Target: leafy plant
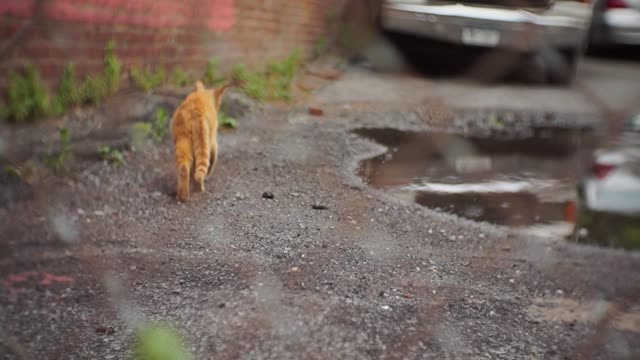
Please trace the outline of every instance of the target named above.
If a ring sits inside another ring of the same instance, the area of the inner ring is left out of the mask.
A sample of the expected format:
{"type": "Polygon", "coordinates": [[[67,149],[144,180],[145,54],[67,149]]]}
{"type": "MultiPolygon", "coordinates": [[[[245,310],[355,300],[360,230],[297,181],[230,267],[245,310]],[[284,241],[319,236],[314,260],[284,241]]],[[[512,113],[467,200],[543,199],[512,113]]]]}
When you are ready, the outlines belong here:
{"type": "Polygon", "coordinates": [[[225,113],[220,111],[219,116],[219,124],[222,126],[230,128],[236,128],[238,125],[238,121],[235,119],[229,116],[225,113]]]}
{"type": "Polygon", "coordinates": [[[152,68],[147,67],[140,69],[134,66],[130,70],[130,76],[133,81],[134,85],[145,92],[149,92],[154,89],[158,87],[166,81],[164,68],[160,67],[155,70],[150,69],[152,68]]]}
{"type": "Polygon", "coordinates": [[[48,155],[45,156],[45,163],[52,169],[56,172],[60,173],[66,170],[69,162],[72,158],[71,143],[71,136],[72,138],[71,130],[67,128],[61,128],[59,131],[59,151],[55,152],[50,148],[48,155]]]}
{"type": "Polygon", "coordinates": [[[173,71],[172,75],[171,76],[171,83],[176,86],[179,87],[184,87],[188,85],[190,81],[189,76],[182,68],[178,67],[176,67],[173,71]]]}
{"type": "Polygon", "coordinates": [[[207,62],[207,67],[204,74],[202,79],[203,83],[207,86],[213,86],[223,80],[217,76],[218,68],[219,63],[217,59],[213,58],[207,62]]]}
{"type": "Polygon", "coordinates": [[[181,335],[175,330],[167,326],[153,324],[144,326],[137,331],[134,346],[134,360],[192,360],[193,356],[187,348],[181,335]]]}
{"type": "Polygon", "coordinates": [[[288,100],[292,97],[290,89],[293,79],[298,70],[301,63],[299,51],[294,51],[290,56],[279,62],[271,62],[268,69],[269,76],[270,75],[272,92],[271,97],[272,98],[288,100]]]}
{"type": "Polygon", "coordinates": [[[155,117],[151,123],[151,134],[153,138],[156,142],[161,142],[167,137],[169,129],[169,116],[165,109],[161,108],[158,108],[155,113],[155,117]]]}
{"type": "Polygon", "coordinates": [[[272,61],[268,63],[265,70],[256,72],[248,72],[245,67],[239,64],[233,67],[231,76],[234,82],[239,83],[243,91],[248,95],[259,101],[277,99],[288,100],[292,97],[291,90],[291,84],[301,64],[300,52],[296,51],[285,59],[278,61],[272,61]]]}
{"type": "Polygon", "coordinates": [[[254,73],[247,75],[243,85],[242,89],[246,94],[255,99],[261,101],[265,99],[268,95],[268,91],[267,86],[268,84],[266,76],[262,73],[254,73]]]}
{"type": "Polygon", "coordinates": [[[148,121],[142,121],[134,123],[131,131],[132,139],[134,146],[142,145],[146,140],[151,139],[157,143],[164,141],[167,137],[169,130],[169,123],[170,119],[168,114],[164,108],[158,108],[154,114],[154,118],[148,121]]]}
{"type": "Polygon", "coordinates": [[[152,137],[152,131],[152,124],[147,122],[137,122],[133,124],[131,130],[132,142],[135,147],[139,147],[145,143],[148,138],[152,137]]]}
{"type": "Polygon", "coordinates": [[[97,75],[99,76],[87,76],[82,86],[82,95],[83,101],[87,103],[98,104],[102,102],[109,94],[109,86],[107,82],[103,76],[97,75]]]}
{"type": "Polygon", "coordinates": [[[79,105],[83,100],[83,94],[81,86],[78,83],[75,74],[75,67],[73,63],[69,63],[66,67],[59,83],[56,98],[60,105],[64,107],[75,105],[79,105]]]}
{"type": "Polygon", "coordinates": [[[115,43],[112,39],[111,41],[107,42],[105,49],[104,66],[104,76],[105,84],[110,94],[117,91],[119,87],[121,76],[121,64],[119,60],[115,54],[115,43]]]}
{"type": "Polygon", "coordinates": [[[111,162],[111,163],[122,164],[124,163],[124,157],[122,153],[118,150],[112,148],[108,146],[104,146],[97,149],[98,153],[102,158],[104,160],[111,162]]]}
{"type": "Polygon", "coordinates": [[[246,81],[248,76],[248,72],[243,64],[237,64],[232,67],[231,76],[232,80],[235,82],[242,84],[246,81]]]}
{"type": "Polygon", "coordinates": [[[9,164],[8,164],[4,166],[3,171],[6,176],[18,179],[22,179],[23,177],[22,172],[19,168],[9,164]]]}
{"type": "Polygon", "coordinates": [[[12,71],[8,75],[7,100],[7,108],[3,117],[16,122],[22,122],[33,119],[35,117],[49,115],[51,112],[51,104],[49,95],[42,83],[38,70],[32,65],[28,65],[23,75],[12,71]]]}

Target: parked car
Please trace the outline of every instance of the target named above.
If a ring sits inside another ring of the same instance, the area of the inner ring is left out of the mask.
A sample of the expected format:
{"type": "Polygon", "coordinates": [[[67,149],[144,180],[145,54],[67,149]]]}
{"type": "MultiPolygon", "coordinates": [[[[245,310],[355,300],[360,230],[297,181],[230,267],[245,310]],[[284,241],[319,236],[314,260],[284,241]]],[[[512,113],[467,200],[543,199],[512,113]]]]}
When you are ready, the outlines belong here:
{"type": "Polygon", "coordinates": [[[631,249],[640,249],[640,114],[630,119],[621,135],[617,137],[608,145],[595,151],[591,171],[580,183],[578,187],[577,216],[574,234],[575,239],[579,242],[587,242],[631,249]]]}
{"type": "Polygon", "coordinates": [[[553,83],[569,83],[575,73],[576,63],[584,51],[588,37],[592,13],[591,5],[583,2],[562,0],[423,0],[387,0],[383,2],[380,18],[382,28],[387,31],[416,35],[442,42],[479,48],[507,50],[522,54],[532,64],[538,64],[542,62],[546,72],[546,80],[553,83]]]}
{"type": "Polygon", "coordinates": [[[590,45],[597,47],[613,46],[618,45],[640,45],[640,0],[595,0],[593,8],[594,12],[590,36],[590,45]]]}

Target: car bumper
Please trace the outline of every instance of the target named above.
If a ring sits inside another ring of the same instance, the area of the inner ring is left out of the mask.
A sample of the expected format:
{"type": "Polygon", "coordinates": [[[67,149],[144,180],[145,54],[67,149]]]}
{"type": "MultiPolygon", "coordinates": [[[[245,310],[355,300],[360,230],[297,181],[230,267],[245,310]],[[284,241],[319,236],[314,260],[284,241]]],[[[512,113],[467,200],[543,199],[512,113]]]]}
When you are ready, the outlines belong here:
{"type": "Polygon", "coordinates": [[[640,11],[633,9],[613,9],[606,11],[602,19],[604,27],[603,31],[605,38],[604,42],[611,44],[630,45],[640,45],[640,11]]]}
{"type": "MultiPolygon", "coordinates": [[[[558,48],[581,49],[585,41],[589,24],[589,7],[576,3],[579,7],[549,11],[542,14],[537,14],[523,10],[502,9],[467,6],[459,4],[449,5],[423,5],[387,4],[383,6],[381,19],[383,28],[395,31],[409,33],[455,44],[504,48],[527,52],[547,46],[558,48]]],[[[560,3],[553,7],[565,5],[560,3]]]]}
{"type": "Polygon", "coordinates": [[[590,177],[582,181],[580,185],[580,190],[578,193],[579,202],[584,209],[591,211],[596,211],[606,213],[634,215],[640,217],[640,187],[621,189],[620,187],[605,184],[602,180],[596,180],[590,177]]]}

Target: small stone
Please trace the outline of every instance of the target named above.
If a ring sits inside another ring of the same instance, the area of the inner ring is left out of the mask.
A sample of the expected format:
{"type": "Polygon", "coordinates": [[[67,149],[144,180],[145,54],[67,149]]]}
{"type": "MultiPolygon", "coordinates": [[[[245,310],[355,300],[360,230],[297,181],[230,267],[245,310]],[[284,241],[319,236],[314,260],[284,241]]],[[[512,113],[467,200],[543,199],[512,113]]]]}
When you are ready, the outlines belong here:
{"type": "Polygon", "coordinates": [[[174,289],[172,292],[173,295],[178,295],[182,293],[182,291],[178,289],[174,289]]]}
{"type": "Polygon", "coordinates": [[[274,199],[274,197],[275,197],[273,193],[269,192],[265,192],[262,194],[262,198],[267,199],[274,199]]]}
{"type": "Polygon", "coordinates": [[[299,270],[299,268],[297,267],[291,267],[290,270],[290,272],[298,272],[299,270]]]}
{"type": "Polygon", "coordinates": [[[225,308],[226,306],[226,304],[224,303],[220,303],[218,306],[218,308],[225,308]]]}
{"type": "Polygon", "coordinates": [[[308,110],[309,110],[309,114],[315,116],[322,116],[324,115],[324,111],[321,109],[320,108],[311,106],[308,110]]]}
{"type": "Polygon", "coordinates": [[[94,215],[99,216],[104,216],[105,214],[105,212],[100,210],[96,210],[95,212],[94,210],[94,215]]]}
{"type": "Polygon", "coordinates": [[[130,271],[134,271],[138,269],[137,268],[135,265],[132,265],[129,269],[130,271]]]}
{"type": "Polygon", "coordinates": [[[387,305],[383,305],[380,307],[384,310],[388,310],[391,308],[387,305]]]}
{"type": "Polygon", "coordinates": [[[115,333],[115,329],[113,327],[109,326],[99,326],[95,328],[95,332],[99,334],[111,335],[115,333]]]}

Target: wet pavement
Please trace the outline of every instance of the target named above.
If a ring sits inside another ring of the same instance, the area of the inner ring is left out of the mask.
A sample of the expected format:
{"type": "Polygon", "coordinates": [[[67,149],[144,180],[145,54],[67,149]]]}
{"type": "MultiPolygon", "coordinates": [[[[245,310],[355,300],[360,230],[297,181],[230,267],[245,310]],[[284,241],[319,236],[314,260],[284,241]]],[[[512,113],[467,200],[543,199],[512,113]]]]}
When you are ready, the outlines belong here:
{"type": "Polygon", "coordinates": [[[454,214],[473,220],[511,226],[525,226],[573,221],[572,205],[575,198],[576,181],[589,165],[590,156],[597,141],[595,130],[588,128],[531,127],[488,137],[470,136],[430,132],[414,132],[389,129],[359,129],[354,132],[388,147],[387,153],[363,161],[358,174],[372,187],[383,189],[397,196],[436,210],[454,214]]]}

